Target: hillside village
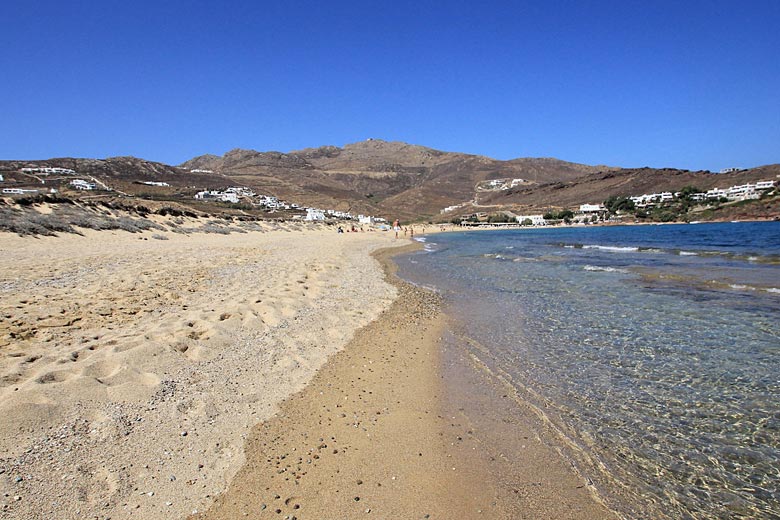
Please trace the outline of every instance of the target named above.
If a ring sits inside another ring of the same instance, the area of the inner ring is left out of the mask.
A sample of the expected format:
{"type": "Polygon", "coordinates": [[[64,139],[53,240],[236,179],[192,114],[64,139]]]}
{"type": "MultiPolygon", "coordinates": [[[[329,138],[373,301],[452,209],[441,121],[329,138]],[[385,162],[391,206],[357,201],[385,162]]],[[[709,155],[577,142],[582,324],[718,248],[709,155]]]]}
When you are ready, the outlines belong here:
{"type": "MultiPolygon", "coordinates": [[[[286,201],[272,195],[262,195],[245,186],[232,186],[222,189],[198,190],[192,198],[197,201],[238,205],[248,205],[271,215],[279,211],[286,210],[286,216],[294,220],[315,221],[337,220],[356,221],[362,225],[382,224],[388,222],[384,218],[361,214],[354,215],[347,211],[303,206],[297,203],[286,201]]],[[[13,187],[2,187],[2,195],[12,197],[42,195],[40,194],[63,195],[69,191],[82,192],[96,192],[111,193],[117,190],[91,176],[80,174],[71,168],[34,166],[18,169],[19,173],[29,177],[33,182],[15,181],[13,187]],[[40,183],[41,187],[29,187],[40,183]]],[[[171,187],[170,183],[158,181],[135,181],[135,184],[154,187],[171,187]]],[[[190,173],[213,173],[213,171],[202,169],[193,169],[190,173]]],[[[0,183],[8,184],[4,176],[0,174],[0,183]]]]}
{"type": "Polygon", "coordinates": [[[361,224],[372,225],[376,223],[385,223],[387,219],[362,214],[354,215],[348,212],[331,209],[323,209],[312,207],[302,207],[298,204],[285,201],[270,195],[259,195],[249,188],[245,187],[229,187],[224,190],[212,190],[200,191],[194,195],[195,200],[221,202],[232,204],[240,204],[242,201],[272,213],[278,210],[304,211],[305,213],[293,213],[292,218],[297,220],[314,221],[323,221],[327,219],[348,220],[356,220],[361,224]]]}
{"type": "Polygon", "coordinates": [[[97,201],[118,200],[143,205],[147,201],[178,204],[206,214],[242,216],[246,218],[313,221],[353,221],[373,225],[397,219],[406,222],[453,222],[465,225],[549,225],[560,223],[632,222],[730,218],[778,218],[780,214],[776,185],[780,176],[780,165],[727,169],[722,173],[668,169],[587,166],[548,158],[501,161],[480,156],[434,150],[420,146],[374,139],[338,147],[329,146],[286,153],[234,149],[222,156],[201,155],[176,167],[132,157],[100,159],[52,159],[36,161],[0,161],[0,190],[7,203],[38,196],[97,201]],[[610,207],[606,200],[617,197],[620,206],[610,207]]]}
{"type": "MultiPolygon", "coordinates": [[[[669,207],[676,203],[688,202],[699,207],[705,207],[712,204],[731,203],[760,199],[777,192],[777,180],[765,180],[759,182],[733,186],[726,188],[714,188],[704,192],[691,187],[687,190],[676,192],[663,192],[623,197],[613,197],[613,202],[629,202],[623,205],[615,204],[610,207],[600,203],[582,203],[577,210],[564,209],[556,212],[551,211],[544,214],[505,214],[501,216],[491,215],[485,212],[468,214],[462,217],[457,217],[451,221],[464,226],[506,226],[514,224],[524,226],[545,226],[558,224],[563,222],[584,225],[606,222],[618,223],[624,221],[626,217],[647,216],[646,212],[650,210],[669,207]]],[[[443,214],[462,206],[452,206],[441,210],[443,214]]]]}

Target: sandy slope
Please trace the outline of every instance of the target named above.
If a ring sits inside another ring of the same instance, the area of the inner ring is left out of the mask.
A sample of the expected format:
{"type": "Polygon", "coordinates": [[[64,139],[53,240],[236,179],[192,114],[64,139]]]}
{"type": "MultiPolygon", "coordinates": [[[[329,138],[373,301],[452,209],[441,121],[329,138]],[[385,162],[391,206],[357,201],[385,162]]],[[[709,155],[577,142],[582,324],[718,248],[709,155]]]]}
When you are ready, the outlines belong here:
{"type": "Polygon", "coordinates": [[[244,440],[253,425],[273,414],[282,399],[301,389],[326,359],[349,341],[356,330],[373,320],[394,298],[397,290],[386,283],[370,251],[395,242],[388,233],[339,234],[325,229],[222,235],[167,233],[168,241],[121,232],[93,232],[80,236],[22,238],[6,234],[0,236],[0,493],[4,518],[176,518],[201,510],[226,487],[244,461],[244,440]]]}

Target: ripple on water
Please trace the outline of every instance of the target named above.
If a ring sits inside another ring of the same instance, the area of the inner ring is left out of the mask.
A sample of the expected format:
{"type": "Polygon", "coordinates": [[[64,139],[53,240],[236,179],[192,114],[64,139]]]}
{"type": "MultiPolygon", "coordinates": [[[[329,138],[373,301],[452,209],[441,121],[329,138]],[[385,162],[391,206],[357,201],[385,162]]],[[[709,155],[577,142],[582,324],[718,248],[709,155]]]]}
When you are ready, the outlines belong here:
{"type": "MultiPolygon", "coordinates": [[[[753,241],[743,248],[733,236],[721,241],[734,249],[726,255],[703,254],[683,241],[659,241],[641,229],[622,232],[637,239],[623,243],[607,243],[573,235],[561,239],[537,238],[543,234],[480,233],[478,238],[441,237],[444,247],[413,265],[400,260],[402,275],[443,289],[465,335],[484,347],[473,354],[511,375],[512,382],[532,400],[535,394],[552,421],[599,465],[638,513],[649,500],[658,503],[671,518],[737,518],[780,517],[780,380],[776,374],[780,361],[780,291],[775,285],[780,276],[777,262],[745,260],[777,256],[777,250],[761,251],[754,231],[741,233],[753,241]]],[[[710,225],[687,226],[719,236],[710,225]]]]}

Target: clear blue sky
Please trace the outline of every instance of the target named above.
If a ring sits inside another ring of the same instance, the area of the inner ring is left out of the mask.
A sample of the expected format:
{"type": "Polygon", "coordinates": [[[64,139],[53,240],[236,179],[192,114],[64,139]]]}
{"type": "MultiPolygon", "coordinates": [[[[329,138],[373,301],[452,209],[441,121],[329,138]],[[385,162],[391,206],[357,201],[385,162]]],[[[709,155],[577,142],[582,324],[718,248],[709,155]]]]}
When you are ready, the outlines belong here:
{"type": "Polygon", "coordinates": [[[286,151],[329,144],[341,145],[371,137],[420,144],[445,150],[482,154],[501,159],[544,156],[591,164],[718,169],[780,162],[780,0],[570,1],[395,1],[268,2],[4,0],[0,6],[0,159],[38,159],[63,156],[96,157],[131,155],[174,165],[201,153],[221,154],[234,147],[286,151]]]}

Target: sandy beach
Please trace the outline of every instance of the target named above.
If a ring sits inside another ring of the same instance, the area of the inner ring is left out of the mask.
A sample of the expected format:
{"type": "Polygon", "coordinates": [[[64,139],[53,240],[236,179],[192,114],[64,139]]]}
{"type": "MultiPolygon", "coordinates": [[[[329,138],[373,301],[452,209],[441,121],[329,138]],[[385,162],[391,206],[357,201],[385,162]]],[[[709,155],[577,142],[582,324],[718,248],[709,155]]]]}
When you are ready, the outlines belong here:
{"type": "Polygon", "coordinates": [[[613,518],[577,473],[561,458],[531,415],[522,423],[502,421],[503,411],[483,389],[468,393],[469,405],[463,409],[464,396],[450,395],[454,377],[463,377],[464,389],[490,388],[473,383],[479,372],[459,372],[443,361],[440,343],[447,317],[440,313],[437,295],[393,279],[387,251],[374,258],[372,252],[409,243],[382,232],[337,234],[330,227],[311,228],[269,225],[267,231],[225,235],[164,233],[166,240],[153,239],[151,233],[99,232],[43,238],[0,236],[2,312],[0,335],[0,488],[3,517],[13,518],[401,518],[613,518]],[[524,438],[523,454],[493,453],[491,441],[497,435],[524,438]],[[466,410],[476,403],[493,408],[490,421],[473,422],[466,410]]]}
{"type": "Polygon", "coordinates": [[[344,347],[356,330],[372,321],[397,295],[368,253],[391,242],[388,236],[378,233],[337,234],[330,229],[294,231],[269,228],[269,232],[223,235],[166,233],[167,241],[125,232],[87,232],[82,236],[23,238],[5,233],[0,239],[2,254],[2,328],[0,332],[0,489],[5,518],[178,518],[204,508],[225,488],[244,461],[244,441],[252,426],[274,414],[281,400],[302,388],[330,355],[344,347]]]}

